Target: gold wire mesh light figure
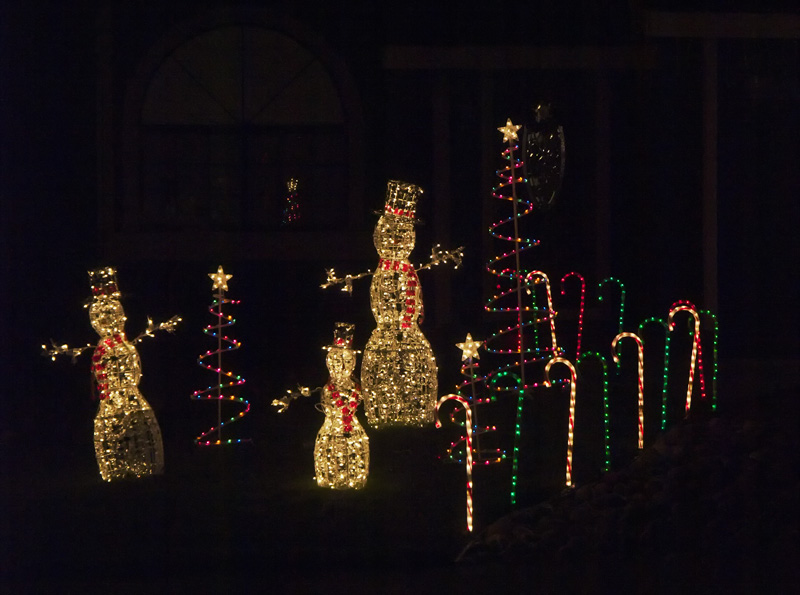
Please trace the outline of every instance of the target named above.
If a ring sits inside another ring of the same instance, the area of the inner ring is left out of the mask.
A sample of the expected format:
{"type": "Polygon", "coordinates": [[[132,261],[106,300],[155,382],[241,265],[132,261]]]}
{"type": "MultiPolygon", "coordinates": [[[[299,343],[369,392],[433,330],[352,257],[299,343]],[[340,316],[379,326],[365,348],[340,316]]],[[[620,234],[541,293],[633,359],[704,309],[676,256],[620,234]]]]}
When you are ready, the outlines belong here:
{"type": "Polygon", "coordinates": [[[462,257],[462,247],[449,251],[441,251],[437,245],[432,251],[430,263],[416,268],[408,260],[415,243],[414,219],[417,199],[423,190],[412,184],[389,180],[385,207],[373,232],[373,241],[380,257],[377,270],[338,278],[333,269],[327,270],[328,278],[322,288],[344,283],[343,291],[352,292],[352,280],[372,275],[370,294],[371,309],[377,324],[365,348],[361,372],[367,421],[376,427],[395,425],[421,426],[433,423],[437,391],[437,365],[430,345],[418,326],[423,314],[422,294],[417,272],[451,260],[459,267],[462,257]]]}
{"type": "MultiPolygon", "coordinates": [[[[153,336],[154,330],[166,330],[171,332],[180,320],[178,316],[158,325],[149,320],[147,330],[132,341],[127,340],[124,330],[126,318],[120,302],[115,270],[109,267],[89,272],[93,296],[92,302],[88,305],[90,323],[101,338],[94,349],[91,367],[100,400],[94,423],[94,447],[101,477],[107,481],[133,476],[138,477],[163,473],[164,459],[161,432],[152,408],[140,393],[138,386],[141,376],[140,358],[134,346],[146,336],[153,336]]],[[[93,346],[71,349],[66,345],[54,346],[46,352],[55,360],[56,355],[66,353],[75,358],[83,351],[93,346]]]]}
{"type": "Polygon", "coordinates": [[[321,392],[321,398],[316,407],[325,414],[325,420],[317,435],[314,451],[316,480],[319,486],[334,489],[358,489],[365,486],[369,471],[369,438],[356,417],[356,411],[361,399],[361,389],[354,376],[357,354],[352,348],[354,324],[336,323],[333,344],[325,348],[328,352],[326,362],[330,375],[326,386],[313,390],[303,387],[298,391],[289,391],[286,397],[274,400],[272,405],[280,407],[279,412],[284,412],[291,402],[300,396],[309,396],[313,392],[321,392]]]}
{"type": "Polygon", "coordinates": [[[417,324],[423,313],[422,293],[417,273],[409,260],[415,241],[414,219],[417,199],[423,190],[414,185],[396,181],[389,181],[384,213],[380,217],[374,230],[373,241],[380,257],[379,265],[373,276],[370,291],[370,303],[377,325],[365,347],[361,373],[365,396],[365,408],[368,422],[376,427],[384,425],[405,425],[420,426],[432,423],[437,394],[437,365],[430,345],[417,324]]]}

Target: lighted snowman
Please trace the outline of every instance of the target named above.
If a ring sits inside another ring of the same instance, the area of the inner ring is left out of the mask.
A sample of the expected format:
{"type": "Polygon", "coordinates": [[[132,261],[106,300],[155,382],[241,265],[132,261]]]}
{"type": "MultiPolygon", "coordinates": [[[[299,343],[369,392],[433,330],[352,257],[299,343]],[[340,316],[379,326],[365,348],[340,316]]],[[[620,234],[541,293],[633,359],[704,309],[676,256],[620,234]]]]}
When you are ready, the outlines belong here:
{"type": "Polygon", "coordinates": [[[338,322],[335,327],[333,344],[324,348],[328,351],[326,362],[330,377],[323,387],[312,389],[301,387],[296,391],[289,390],[283,398],[273,400],[272,405],[278,407],[279,414],[287,410],[292,401],[302,396],[307,397],[316,392],[320,393],[320,402],[314,406],[326,416],[316,438],[314,452],[314,464],[317,484],[321,487],[336,489],[360,489],[366,484],[369,471],[369,438],[355,415],[362,398],[360,386],[354,376],[357,352],[352,349],[352,342],[354,325],[338,322]]]}
{"type": "MultiPolygon", "coordinates": [[[[121,303],[114,268],[108,267],[89,272],[93,295],[92,302],[88,305],[90,322],[100,338],[94,349],[91,368],[99,397],[99,406],[94,422],[94,447],[101,477],[107,481],[127,477],[139,477],[163,473],[164,457],[161,432],[153,410],[140,392],[138,386],[141,376],[141,366],[135,343],[159,329],[172,331],[181,318],[175,317],[157,326],[149,320],[147,330],[131,342],[126,338],[124,327],[126,319],[121,303]]],[[[54,358],[59,354],[71,354],[73,359],[92,345],[71,350],[67,345],[54,346],[46,352],[54,358]]]]}
{"type": "Polygon", "coordinates": [[[356,417],[356,410],[362,399],[360,387],[354,377],[357,352],[352,349],[353,324],[337,323],[333,344],[327,348],[326,364],[330,374],[329,380],[323,388],[319,405],[325,415],[325,420],[316,437],[314,453],[316,479],[319,486],[337,489],[351,488],[358,489],[366,484],[369,468],[369,441],[368,436],[356,417]]]}
{"type": "Polygon", "coordinates": [[[114,272],[112,267],[90,272],[93,294],[93,300],[89,307],[89,316],[91,324],[100,337],[92,358],[92,368],[100,399],[98,411],[94,421],[94,445],[101,476],[108,481],[129,475],[140,476],[163,473],[164,459],[161,431],[151,407],[141,394],[138,387],[141,376],[140,360],[136,347],[126,339],[124,328],[126,318],[121,305],[114,272]]]}
{"type": "Polygon", "coordinates": [[[398,425],[422,426],[432,423],[437,392],[437,365],[430,345],[418,325],[423,312],[422,292],[416,269],[408,260],[415,243],[415,210],[418,197],[422,192],[416,185],[389,180],[385,208],[376,225],[372,239],[381,259],[372,279],[370,294],[371,309],[377,324],[364,350],[361,373],[367,421],[375,427],[398,425]]]}

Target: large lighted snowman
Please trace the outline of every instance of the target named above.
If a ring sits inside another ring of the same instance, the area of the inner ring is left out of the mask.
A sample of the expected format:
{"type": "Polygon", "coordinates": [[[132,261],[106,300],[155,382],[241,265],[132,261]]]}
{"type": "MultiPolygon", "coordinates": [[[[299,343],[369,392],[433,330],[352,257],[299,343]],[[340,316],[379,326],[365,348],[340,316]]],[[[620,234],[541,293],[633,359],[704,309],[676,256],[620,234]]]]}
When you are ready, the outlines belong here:
{"type": "MultiPolygon", "coordinates": [[[[149,321],[147,330],[134,340],[127,340],[124,329],[126,318],[122,307],[114,268],[108,267],[89,272],[94,297],[88,307],[90,322],[100,338],[94,349],[91,368],[99,397],[99,406],[94,422],[94,444],[96,457],[101,477],[107,481],[128,477],[139,477],[163,473],[164,457],[161,432],[153,410],[140,392],[138,386],[141,376],[140,358],[134,344],[146,336],[152,336],[154,330],[163,329],[171,331],[180,319],[176,317],[157,326],[149,321]]],[[[74,357],[93,346],[74,349],[64,345],[47,350],[54,360],[56,355],[66,353],[74,357]]]]}
{"type": "Polygon", "coordinates": [[[422,426],[432,423],[437,393],[437,365],[430,345],[418,326],[423,312],[422,294],[416,268],[408,261],[415,244],[415,211],[417,199],[423,191],[415,185],[397,181],[389,181],[385,208],[376,225],[373,236],[374,244],[380,257],[379,265],[373,275],[370,292],[371,309],[377,324],[364,350],[361,375],[366,415],[369,423],[376,427],[396,425],[422,426]]]}

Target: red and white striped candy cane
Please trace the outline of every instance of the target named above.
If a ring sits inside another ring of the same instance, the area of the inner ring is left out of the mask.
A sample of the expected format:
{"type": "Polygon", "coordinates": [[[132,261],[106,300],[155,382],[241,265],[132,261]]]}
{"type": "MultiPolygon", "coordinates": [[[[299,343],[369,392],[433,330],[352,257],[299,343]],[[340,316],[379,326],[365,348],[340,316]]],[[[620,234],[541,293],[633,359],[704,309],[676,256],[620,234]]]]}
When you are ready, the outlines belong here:
{"type": "Polygon", "coordinates": [[[439,408],[447,400],[455,400],[462,404],[465,410],[466,414],[465,426],[466,430],[466,474],[467,478],[466,497],[466,505],[467,527],[469,532],[473,532],[473,488],[472,471],[473,463],[472,430],[473,428],[471,408],[467,399],[455,394],[449,394],[440,398],[436,406],[434,414],[435,418],[435,427],[439,429],[442,425],[439,416],[439,408]]]}

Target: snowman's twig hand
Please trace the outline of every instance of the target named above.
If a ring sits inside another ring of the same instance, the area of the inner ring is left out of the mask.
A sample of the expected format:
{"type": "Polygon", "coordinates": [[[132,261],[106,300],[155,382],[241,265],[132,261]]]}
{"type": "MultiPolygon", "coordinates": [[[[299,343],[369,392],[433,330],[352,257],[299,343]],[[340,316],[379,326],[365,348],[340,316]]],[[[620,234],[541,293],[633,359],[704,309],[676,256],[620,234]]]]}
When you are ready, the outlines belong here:
{"type": "Polygon", "coordinates": [[[441,263],[445,263],[449,261],[453,262],[456,268],[460,267],[463,257],[463,246],[452,250],[445,251],[441,250],[440,245],[438,244],[432,248],[430,262],[417,268],[417,270],[422,270],[430,268],[441,263]]]}
{"type": "Polygon", "coordinates": [[[54,362],[58,355],[66,354],[69,355],[73,364],[77,362],[77,357],[84,351],[92,348],[94,346],[88,343],[85,347],[75,348],[71,348],[66,344],[58,345],[51,339],[51,346],[49,349],[46,345],[42,345],[43,351],[43,355],[49,356],[54,362]]]}
{"type": "Polygon", "coordinates": [[[282,413],[287,410],[292,401],[302,396],[306,397],[310,396],[312,392],[315,392],[320,389],[311,389],[298,385],[298,390],[294,391],[287,388],[287,395],[280,399],[274,399],[271,404],[271,405],[279,408],[277,413],[282,413]]]}
{"type": "Polygon", "coordinates": [[[154,337],[155,331],[163,330],[170,333],[174,332],[177,325],[182,319],[176,315],[164,322],[157,324],[154,323],[152,319],[148,318],[147,322],[147,326],[145,330],[133,340],[134,344],[141,342],[146,337],[154,337]]]}
{"type": "Polygon", "coordinates": [[[327,279],[325,283],[321,284],[321,288],[325,289],[332,286],[343,284],[342,290],[350,294],[352,293],[352,281],[364,277],[374,274],[370,270],[356,275],[349,275],[349,274],[342,278],[337,277],[334,269],[326,269],[327,279]]]}

